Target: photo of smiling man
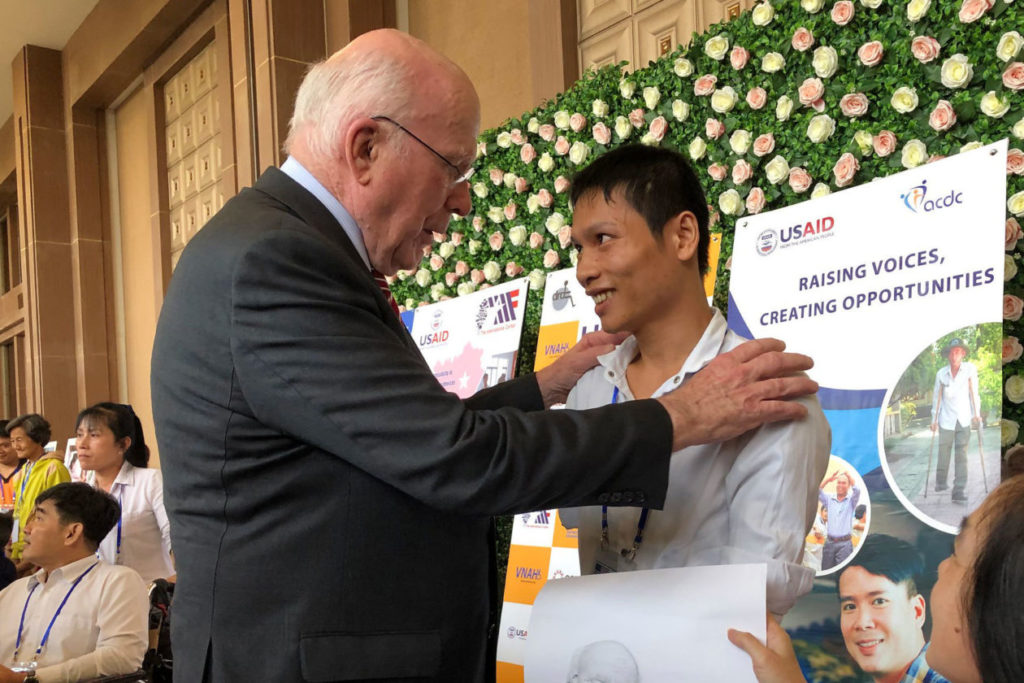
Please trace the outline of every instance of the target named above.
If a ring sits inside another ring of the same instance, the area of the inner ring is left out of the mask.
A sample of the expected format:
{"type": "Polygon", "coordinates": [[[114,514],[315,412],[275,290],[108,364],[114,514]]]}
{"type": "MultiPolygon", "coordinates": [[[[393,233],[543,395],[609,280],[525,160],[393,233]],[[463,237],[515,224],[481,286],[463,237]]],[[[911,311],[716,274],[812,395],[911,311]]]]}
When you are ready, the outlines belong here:
{"type": "Polygon", "coordinates": [[[926,600],[918,588],[925,563],[919,552],[910,543],[884,534],[870,534],[855,557],[839,574],[837,582],[842,636],[849,654],[861,669],[879,683],[948,683],[946,679],[928,667],[925,658],[927,647],[924,635],[926,616],[926,600]]]}

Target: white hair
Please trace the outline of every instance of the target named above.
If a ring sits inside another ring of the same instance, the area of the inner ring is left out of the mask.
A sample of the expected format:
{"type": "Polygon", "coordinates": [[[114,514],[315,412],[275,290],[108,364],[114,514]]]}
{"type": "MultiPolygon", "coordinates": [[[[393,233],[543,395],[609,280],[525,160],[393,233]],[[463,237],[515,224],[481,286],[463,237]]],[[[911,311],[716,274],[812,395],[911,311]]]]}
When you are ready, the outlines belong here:
{"type": "MultiPolygon", "coordinates": [[[[298,90],[284,150],[288,154],[297,135],[307,131],[307,143],[312,153],[322,160],[331,160],[340,134],[351,121],[357,117],[382,115],[394,118],[394,112],[407,112],[412,104],[412,71],[407,64],[384,51],[363,51],[352,56],[342,54],[313,65],[307,73],[298,90]]],[[[389,137],[398,133],[390,130],[389,137]]]]}

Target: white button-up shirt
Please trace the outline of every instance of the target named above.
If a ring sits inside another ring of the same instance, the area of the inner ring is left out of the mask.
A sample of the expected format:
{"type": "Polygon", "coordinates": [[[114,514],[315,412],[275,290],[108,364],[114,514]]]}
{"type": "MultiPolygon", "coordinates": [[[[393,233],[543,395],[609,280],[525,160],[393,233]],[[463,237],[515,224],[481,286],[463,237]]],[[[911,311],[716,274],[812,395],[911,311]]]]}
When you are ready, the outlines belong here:
{"type": "MultiPolygon", "coordinates": [[[[619,557],[617,571],[724,564],[767,563],[767,607],[772,614],[785,614],[799,597],[811,589],[815,572],[801,565],[804,540],[816,514],[818,488],[829,462],[831,432],[816,397],[800,400],[808,408],[808,417],[799,421],[768,424],[729,441],[688,447],[672,454],[667,496],[664,509],[649,512],[641,546],[632,562],[619,557]]],[[[585,374],[570,393],[566,408],[587,409],[610,404],[615,386],[619,389],[619,401],[633,400],[626,378],[626,369],[638,352],[636,339],[631,336],[613,351],[598,358],[599,365],[585,374]]],[[[667,379],[652,395],[654,399],[677,388],[718,355],[745,341],[727,328],[725,318],[716,310],[702,337],[677,373],[667,379]]],[[[600,548],[602,510],[597,506],[559,511],[566,526],[579,526],[580,568],[584,574],[593,573],[600,548]]],[[[608,507],[608,530],[611,550],[631,549],[641,510],[635,507],[608,507]]]]}
{"type": "Polygon", "coordinates": [[[48,641],[38,659],[37,676],[42,683],[72,682],[104,675],[130,673],[140,668],[148,645],[149,601],[145,584],[136,572],[126,567],[107,565],[90,555],[53,571],[47,578],[44,569],[15,582],[0,593],[0,660],[9,666],[12,662],[23,608],[25,613],[21,648],[17,659],[31,662],[50,622],[75,580],[96,563],[71,594],[53,625],[48,641]]]}
{"type": "Polygon", "coordinates": [[[953,430],[958,423],[963,427],[970,427],[972,417],[980,417],[980,401],[977,368],[971,363],[963,361],[955,377],[953,376],[949,364],[938,370],[933,391],[933,416],[937,415],[937,422],[942,429],[953,430]]]}
{"type": "Polygon", "coordinates": [[[98,555],[107,563],[124,565],[135,569],[147,584],[157,578],[165,578],[174,574],[171,558],[170,527],[163,500],[162,476],[160,470],[148,468],[137,468],[125,461],[109,492],[121,505],[121,542],[120,555],[117,551],[118,525],[113,528],[99,546],[98,555]]]}

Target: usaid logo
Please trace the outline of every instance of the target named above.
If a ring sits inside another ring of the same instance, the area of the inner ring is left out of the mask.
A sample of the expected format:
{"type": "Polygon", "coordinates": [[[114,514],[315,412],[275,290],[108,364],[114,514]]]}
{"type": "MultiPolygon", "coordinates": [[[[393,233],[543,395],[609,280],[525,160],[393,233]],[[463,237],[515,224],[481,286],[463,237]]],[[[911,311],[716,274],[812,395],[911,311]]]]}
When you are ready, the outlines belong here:
{"type": "Polygon", "coordinates": [[[964,203],[962,199],[963,193],[953,190],[937,199],[931,199],[927,198],[928,193],[927,180],[923,180],[921,184],[910,188],[906,193],[899,195],[905,205],[912,213],[926,213],[964,203]]]}
{"type": "Polygon", "coordinates": [[[430,330],[427,334],[419,335],[418,344],[422,347],[439,345],[448,341],[449,335],[449,331],[444,329],[443,320],[443,312],[440,310],[435,310],[430,321],[430,330]]]}
{"type": "Polygon", "coordinates": [[[475,319],[477,329],[482,332],[503,325],[514,322],[517,318],[517,310],[519,306],[520,289],[516,289],[509,292],[486,297],[479,306],[475,319]]]}
{"type": "Polygon", "coordinates": [[[509,626],[506,633],[508,639],[514,639],[525,640],[527,637],[527,629],[520,629],[514,626],[509,626]]]}
{"type": "Polygon", "coordinates": [[[778,233],[772,229],[768,229],[761,232],[758,236],[756,242],[757,251],[760,255],[765,256],[770,254],[778,247],[778,233]]]}

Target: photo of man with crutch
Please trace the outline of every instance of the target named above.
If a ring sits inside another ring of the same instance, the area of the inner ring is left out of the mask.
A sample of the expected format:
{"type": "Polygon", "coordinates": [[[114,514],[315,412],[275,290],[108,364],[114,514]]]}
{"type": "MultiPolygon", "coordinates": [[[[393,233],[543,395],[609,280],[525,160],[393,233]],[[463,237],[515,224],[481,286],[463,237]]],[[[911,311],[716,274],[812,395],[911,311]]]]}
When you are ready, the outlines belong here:
{"type": "MultiPolygon", "coordinates": [[[[943,350],[943,355],[949,363],[937,371],[933,390],[931,431],[939,435],[938,454],[934,489],[938,493],[949,489],[948,478],[951,450],[953,454],[954,470],[952,498],[953,503],[966,503],[967,469],[967,451],[972,429],[979,430],[981,423],[980,407],[981,403],[978,386],[978,373],[974,364],[964,360],[970,350],[960,338],[953,338],[943,350]]],[[[978,431],[979,454],[983,453],[980,430],[978,431]]],[[[982,455],[981,462],[984,471],[984,460],[982,455]]]]}

